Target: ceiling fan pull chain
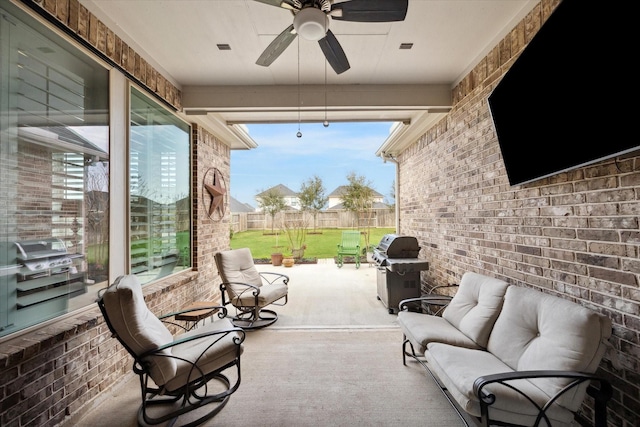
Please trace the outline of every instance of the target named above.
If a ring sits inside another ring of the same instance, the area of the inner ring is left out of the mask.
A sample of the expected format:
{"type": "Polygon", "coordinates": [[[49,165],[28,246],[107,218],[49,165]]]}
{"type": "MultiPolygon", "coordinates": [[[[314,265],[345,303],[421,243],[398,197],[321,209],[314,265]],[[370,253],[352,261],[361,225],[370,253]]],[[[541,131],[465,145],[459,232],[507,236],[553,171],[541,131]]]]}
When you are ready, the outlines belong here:
{"type": "Polygon", "coordinates": [[[297,40],[298,59],[297,60],[297,70],[298,92],[298,131],[296,135],[299,138],[303,137],[300,129],[301,115],[300,108],[301,110],[300,99],[300,46],[299,37],[297,40]]]}
{"type": "Polygon", "coordinates": [[[324,120],[323,125],[325,128],[329,126],[329,123],[327,113],[328,108],[327,103],[327,61],[325,57],[324,66],[324,95],[325,109],[324,120]]]}

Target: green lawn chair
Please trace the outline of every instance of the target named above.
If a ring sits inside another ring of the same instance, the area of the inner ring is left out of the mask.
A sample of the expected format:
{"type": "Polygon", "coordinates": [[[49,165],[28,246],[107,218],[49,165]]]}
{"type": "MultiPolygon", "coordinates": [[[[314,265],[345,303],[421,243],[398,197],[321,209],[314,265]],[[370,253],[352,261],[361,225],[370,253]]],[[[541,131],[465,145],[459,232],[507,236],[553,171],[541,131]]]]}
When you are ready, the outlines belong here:
{"type": "Polygon", "coordinates": [[[360,245],[360,231],[355,231],[352,230],[348,231],[343,231],[341,243],[337,244],[337,265],[340,269],[344,263],[343,256],[352,256],[355,258],[356,268],[360,268],[360,256],[361,252],[360,245]]]}

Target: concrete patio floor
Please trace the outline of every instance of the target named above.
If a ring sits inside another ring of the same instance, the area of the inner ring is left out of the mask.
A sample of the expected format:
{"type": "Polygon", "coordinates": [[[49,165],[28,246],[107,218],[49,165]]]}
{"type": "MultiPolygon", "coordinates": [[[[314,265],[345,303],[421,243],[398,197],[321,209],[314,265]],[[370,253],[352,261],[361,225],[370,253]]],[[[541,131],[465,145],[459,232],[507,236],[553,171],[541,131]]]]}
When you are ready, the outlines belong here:
{"type": "MultiPolygon", "coordinates": [[[[289,268],[281,266],[276,267],[269,264],[257,264],[258,271],[270,271],[285,274],[290,277],[289,288],[289,301],[285,306],[275,308],[279,316],[278,321],[269,328],[398,328],[395,314],[389,314],[388,310],[377,296],[376,267],[365,263],[357,269],[355,264],[346,264],[339,269],[333,259],[320,259],[317,264],[300,264],[289,268]]],[[[402,337],[399,333],[398,339],[400,344],[402,337]]]]}
{"type": "MultiPolygon", "coordinates": [[[[408,370],[402,364],[400,353],[402,338],[402,334],[397,322],[397,315],[391,313],[377,297],[377,267],[364,263],[357,269],[354,264],[346,264],[339,269],[333,259],[320,259],[317,264],[301,264],[290,267],[256,264],[257,270],[281,273],[289,276],[289,300],[285,306],[270,306],[279,316],[277,322],[260,331],[279,331],[285,334],[296,333],[307,331],[311,333],[336,332],[345,333],[361,331],[369,334],[379,332],[388,338],[388,334],[397,334],[397,359],[393,362],[402,368],[400,372],[419,373],[418,380],[427,375],[420,367],[414,366],[408,370]]],[[[81,413],[75,415],[65,422],[62,426],[103,426],[119,425],[128,426],[135,421],[135,413],[138,402],[137,378],[131,373],[123,380],[122,384],[100,397],[81,413]]],[[[438,406],[451,420],[443,425],[459,426],[459,419],[445,403],[438,406]]],[[[221,417],[216,417],[209,425],[217,425],[221,417]]],[[[261,333],[257,331],[249,334],[249,338],[261,333]]],[[[437,390],[437,399],[444,399],[437,390]]]]}

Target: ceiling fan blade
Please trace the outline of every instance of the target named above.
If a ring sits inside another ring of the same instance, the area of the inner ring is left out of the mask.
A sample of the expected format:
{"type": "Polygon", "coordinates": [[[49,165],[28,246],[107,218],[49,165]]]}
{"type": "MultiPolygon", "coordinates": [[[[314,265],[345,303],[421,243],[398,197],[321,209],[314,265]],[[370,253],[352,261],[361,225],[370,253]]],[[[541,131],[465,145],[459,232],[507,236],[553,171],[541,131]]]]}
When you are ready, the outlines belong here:
{"type": "Polygon", "coordinates": [[[338,20],[361,22],[383,22],[402,21],[405,19],[408,7],[408,0],[353,0],[332,4],[331,18],[338,20]]]}
{"type": "Polygon", "coordinates": [[[297,35],[292,24],[276,37],[263,52],[256,62],[257,65],[266,66],[270,65],[278,58],[297,36],[297,35]]]}
{"type": "Polygon", "coordinates": [[[283,8],[292,10],[297,8],[295,8],[293,0],[254,0],[254,1],[262,3],[269,5],[283,8]]]}
{"type": "Polygon", "coordinates": [[[329,30],[328,30],[325,37],[319,40],[318,42],[328,62],[337,74],[341,74],[349,69],[350,65],[344,51],[334,34],[329,30]]]}

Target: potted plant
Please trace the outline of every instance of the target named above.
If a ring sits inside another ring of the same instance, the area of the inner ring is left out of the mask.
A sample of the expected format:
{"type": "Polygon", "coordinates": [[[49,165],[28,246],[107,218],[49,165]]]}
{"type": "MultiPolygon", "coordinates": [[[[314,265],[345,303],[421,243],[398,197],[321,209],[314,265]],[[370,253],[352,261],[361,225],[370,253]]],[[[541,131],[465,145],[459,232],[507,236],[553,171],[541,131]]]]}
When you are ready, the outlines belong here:
{"type": "Polygon", "coordinates": [[[291,267],[295,264],[295,260],[292,254],[288,254],[284,256],[282,260],[282,265],[284,265],[284,267],[291,267]]]}
{"type": "Polygon", "coordinates": [[[292,256],[296,259],[300,259],[304,256],[304,252],[307,246],[305,242],[307,231],[307,224],[303,213],[295,213],[289,214],[289,218],[285,218],[283,222],[283,229],[284,233],[287,238],[289,246],[292,256]]]}
{"type": "Polygon", "coordinates": [[[282,265],[283,261],[283,254],[280,252],[273,252],[275,253],[271,253],[271,262],[273,266],[278,266],[282,265]]]}

